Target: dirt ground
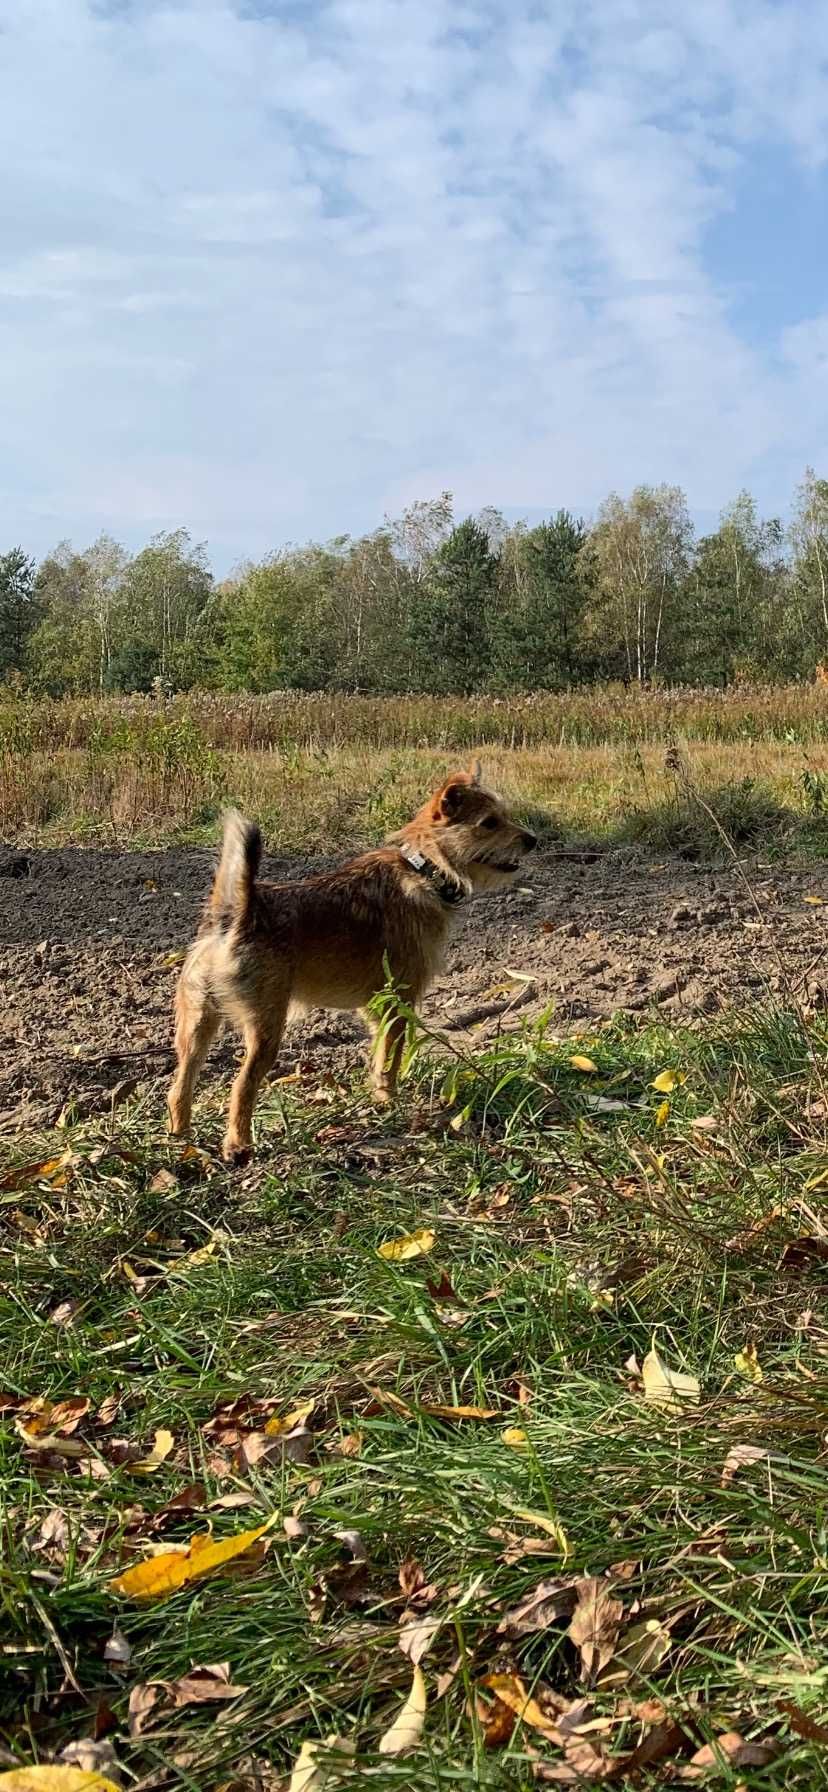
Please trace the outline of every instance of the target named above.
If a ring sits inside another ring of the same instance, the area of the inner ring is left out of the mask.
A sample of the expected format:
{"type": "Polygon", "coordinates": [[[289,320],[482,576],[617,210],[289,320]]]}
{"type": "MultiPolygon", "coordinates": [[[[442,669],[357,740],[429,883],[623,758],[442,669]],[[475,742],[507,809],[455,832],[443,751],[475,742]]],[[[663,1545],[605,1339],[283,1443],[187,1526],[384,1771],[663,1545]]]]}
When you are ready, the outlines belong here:
{"type": "MultiPolygon", "coordinates": [[[[828,1005],[828,865],[796,869],[750,866],[753,899],[736,869],[634,859],[612,854],[577,856],[555,850],[536,856],[520,889],[474,900],[460,914],[444,974],[428,998],[425,1016],[459,1042],[484,1039],[555,1001],[557,1025],[570,1028],[624,1009],[646,1011],[658,1006],[675,1018],[713,1014],[722,1004],[747,1004],[769,991],[796,990],[810,1006],[828,1005]]],[[[171,957],[190,942],[211,871],[212,853],[192,848],[137,852],[72,849],[24,852],[0,846],[0,1135],[51,1124],[67,1107],[78,1116],[102,1112],[136,1088],[159,1102],[170,1064],[170,1010],[177,968],[171,957]]],[[[365,1038],[356,1016],[313,1013],[290,1029],[276,1074],[285,1074],[300,1060],[322,1076],[358,1059],[365,1038]]],[[[228,1038],[212,1054],[205,1081],[227,1080],[235,1047],[228,1038]]],[[[268,874],[291,877],[309,868],[270,859],[268,874]]]]}

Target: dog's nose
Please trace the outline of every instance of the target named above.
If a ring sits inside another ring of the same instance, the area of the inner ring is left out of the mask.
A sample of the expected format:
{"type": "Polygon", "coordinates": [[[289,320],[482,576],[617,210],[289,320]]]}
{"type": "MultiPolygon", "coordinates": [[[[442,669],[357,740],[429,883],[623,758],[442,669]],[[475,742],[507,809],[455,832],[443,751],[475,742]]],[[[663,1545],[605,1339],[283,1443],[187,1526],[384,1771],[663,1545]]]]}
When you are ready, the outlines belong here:
{"type": "Polygon", "coordinates": [[[522,834],[522,839],[524,850],[528,852],[534,850],[537,845],[537,837],[533,833],[524,830],[522,834]]]}

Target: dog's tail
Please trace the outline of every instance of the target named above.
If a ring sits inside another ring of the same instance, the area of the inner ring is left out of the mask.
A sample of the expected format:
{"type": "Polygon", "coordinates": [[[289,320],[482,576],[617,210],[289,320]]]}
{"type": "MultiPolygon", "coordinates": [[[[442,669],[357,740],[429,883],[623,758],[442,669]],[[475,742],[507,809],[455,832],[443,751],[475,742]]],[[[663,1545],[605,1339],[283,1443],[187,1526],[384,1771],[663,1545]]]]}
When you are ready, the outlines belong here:
{"type": "Polygon", "coordinates": [[[224,816],[222,851],[208,903],[210,917],[213,923],[226,927],[246,919],[262,855],[262,838],[258,825],[245,819],[237,810],[228,810],[224,816]]]}

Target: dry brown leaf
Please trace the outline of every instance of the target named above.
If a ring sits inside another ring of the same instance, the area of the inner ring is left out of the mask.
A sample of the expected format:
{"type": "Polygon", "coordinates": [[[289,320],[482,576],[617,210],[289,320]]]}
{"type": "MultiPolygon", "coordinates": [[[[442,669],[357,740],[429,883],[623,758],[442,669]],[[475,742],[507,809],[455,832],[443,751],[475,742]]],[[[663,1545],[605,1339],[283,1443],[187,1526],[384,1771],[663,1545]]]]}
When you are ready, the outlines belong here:
{"type": "Polygon", "coordinates": [[[607,1757],[585,1737],[569,1737],[564,1744],[564,1759],[560,1761],[535,1761],[534,1766],[534,1777],[541,1782],[573,1785],[580,1786],[597,1783],[616,1777],[625,1766],[626,1756],[607,1757]]]}
{"type": "Polygon", "coordinates": [[[424,1725],[427,1701],[426,1685],[422,1671],[419,1666],[414,1666],[412,1687],[408,1698],[392,1724],[382,1735],[377,1745],[379,1754],[396,1756],[414,1748],[420,1740],[424,1725]]]}
{"type": "Polygon", "coordinates": [[[441,1627],[440,1619],[432,1617],[421,1617],[409,1612],[404,1612],[400,1621],[399,1648],[414,1666],[418,1665],[430,1648],[441,1627]]]}
{"type": "Polygon", "coordinates": [[[739,1469],[764,1460],[769,1460],[769,1452],[765,1448],[749,1444],[737,1444],[730,1449],[725,1459],[721,1477],[721,1487],[727,1487],[731,1485],[739,1469]]]}
{"type": "Polygon", "coordinates": [[[122,1596],[142,1600],[165,1597],[188,1583],[204,1577],[246,1552],[271,1528],[273,1518],[264,1524],[216,1542],[210,1532],[194,1536],[183,1551],[166,1551],[150,1557],[127,1569],[109,1583],[110,1590],[122,1596]]]}
{"type": "Polygon", "coordinates": [[[97,1410],[94,1421],[96,1426],[106,1428],[113,1424],[119,1412],[121,1403],[120,1395],[112,1393],[104,1398],[97,1410]]]}
{"type": "Polygon", "coordinates": [[[793,1701],[777,1700],[777,1710],[788,1718],[791,1730],[801,1738],[828,1745],[828,1725],[818,1722],[800,1709],[793,1701]]]}
{"type": "Polygon", "coordinates": [[[678,1769],[677,1778],[683,1781],[696,1781],[704,1778],[712,1772],[721,1773],[733,1767],[761,1766],[770,1761],[776,1752],[772,1744],[745,1741],[737,1731],[722,1733],[715,1741],[700,1748],[691,1758],[690,1762],[678,1769]]]}
{"type": "Polygon", "coordinates": [[[409,1604],[419,1611],[431,1604],[437,1596],[439,1590],[435,1584],[427,1582],[424,1570],[419,1562],[414,1557],[406,1557],[400,1566],[398,1573],[398,1578],[401,1591],[409,1604]]]}
{"type": "Polygon", "coordinates": [[[591,1575],[576,1582],[577,1601],[568,1632],[569,1637],[580,1651],[583,1679],[590,1685],[613,1656],[624,1609],[621,1601],[613,1597],[609,1582],[591,1575]]]}
{"type": "MultiPolygon", "coordinates": [[[[109,1775],[116,1784],[121,1785],[122,1779],[115,1751],[111,1743],[98,1737],[79,1738],[67,1744],[61,1749],[58,1757],[61,1763],[83,1770],[86,1774],[98,1774],[109,1775]]],[[[117,1727],[117,1720],[113,1717],[113,1727],[117,1727]]]]}
{"type": "Polygon", "coordinates": [[[128,1709],[129,1734],[133,1740],[142,1735],[149,1725],[153,1714],[162,1697],[163,1689],[159,1683],[135,1684],[130,1691],[128,1709]]]}
{"type": "Polygon", "coordinates": [[[681,1410],[687,1404],[699,1402],[700,1394],[700,1384],[696,1377],[669,1369],[661,1360],[653,1346],[645,1358],[642,1367],[645,1400],[671,1411],[681,1410]]]}
{"type": "Polygon", "coordinates": [[[34,1552],[46,1555],[51,1561],[64,1562],[69,1536],[68,1523],[66,1513],[58,1508],[53,1508],[46,1514],[29,1544],[30,1549],[34,1552]]]}
{"type": "Polygon", "coordinates": [[[672,1641],[670,1631],[656,1619],[649,1619],[633,1626],[626,1632],[621,1643],[607,1666],[600,1675],[601,1686],[618,1684],[636,1675],[648,1676],[654,1672],[669,1651],[672,1641]]]}
{"type": "Polygon", "coordinates": [[[193,1667],[189,1672],[173,1682],[164,1682],[164,1688],[174,1707],[179,1708],[194,1704],[236,1699],[246,1694],[250,1690],[246,1686],[232,1684],[230,1677],[230,1667],[227,1662],[193,1667]]]}
{"type": "Polygon", "coordinates": [[[545,1629],[563,1617],[572,1615],[577,1597],[575,1580],[557,1577],[542,1580],[513,1607],[505,1613],[498,1626],[498,1634],[514,1639],[545,1629]]]}
{"type": "Polygon", "coordinates": [[[38,1397],[25,1402],[18,1408],[18,1414],[30,1436],[46,1434],[68,1436],[75,1432],[81,1421],[90,1410],[91,1401],[82,1395],[53,1402],[43,1397],[38,1397]]]}
{"type": "Polygon", "coordinates": [[[52,1187],[65,1186],[67,1168],[71,1167],[72,1158],[70,1153],[65,1153],[60,1156],[46,1160],[42,1160],[12,1169],[0,1176],[0,1192],[12,1191],[45,1180],[52,1187]]]}

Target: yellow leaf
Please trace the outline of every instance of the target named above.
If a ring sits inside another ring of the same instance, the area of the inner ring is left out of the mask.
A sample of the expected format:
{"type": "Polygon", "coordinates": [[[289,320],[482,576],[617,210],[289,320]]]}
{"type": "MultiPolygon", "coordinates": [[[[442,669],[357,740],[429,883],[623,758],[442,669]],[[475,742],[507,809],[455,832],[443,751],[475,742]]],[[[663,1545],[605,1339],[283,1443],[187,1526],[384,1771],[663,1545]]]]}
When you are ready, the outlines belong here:
{"type": "Polygon", "coordinates": [[[35,1765],[0,1773],[0,1792],[118,1792],[111,1780],[95,1772],[72,1766],[35,1765]]]}
{"type": "Polygon", "coordinates": [[[700,1383],[695,1377],[671,1370],[663,1364],[653,1346],[642,1363],[645,1400],[669,1410],[680,1410],[685,1404],[698,1402],[700,1395],[700,1383]]]}
{"type": "Polygon", "coordinates": [[[559,1739],[554,1717],[543,1711],[537,1700],[528,1694],[523,1680],[515,1673],[504,1672],[488,1674],[479,1684],[493,1693],[498,1700],[514,1713],[519,1720],[554,1740],[559,1739]]]}
{"type": "Polygon", "coordinates": [[[666,1095],[672,1093],[674,1089],[686,1080],[685,1074],[673,1069],[666,1069],[653,1079],[651,1086],[656,1092],[666,1095]]]}
{"type": "Polygon", "coordinates": [[[130,1465],[131,1473],[146,1474],[154,1472],[160,1467],[170,1454],[174,1446],[174,1437],[170,1431],[162,1428],[155,1431],[153,1448],[148,1456],[130,1465]]]}
{"type": "Polygon", "coordinates": [[[389,1241],[378,1247],[377,1255],[387,1261],[406,1261],[431,1251],[435,1241],[435,1232],[427,1229],[419,1229],[414,1232],[389,1241]]]}
{"type": "Polygon", "coordinates": [[[332,1734],[324,1745],[318,1740],[306,1740],[302,1745],[291,1774],[288,1792],[320,1792],[331,1786],[332,1773],[336,1773],[338,1764],[326,1756],[321,1763],[317,1763],[317,1753],[322,1747],[330,1751],[337,1750],[351,1756],[354,1751],[353,1744],[332,1734]]]}
{"type": "Polygon", "coordinates": [[[498,1410],[480,1407],[475,1405],[454,1405],[438,1403],[422,1403],[420,1410],[425,1414],[449,1420],[491,1420],[500,1416],[498,1410]]]}
{"type": "Polygon", "coordinates": [[[58,1173],[65,1170],[67,1155],[29,1164],[7,1171],[0,1179],[0,1191],[12,1191],[34,1182],[47,1181],[53,1186],[61,1186],[65,1185],[66,1175],[58,1173]]]}
{"type": "Polygon", "coordinates": [[[822,905],[823,901],[823,898],[817,895],[809,894],[804,897],[804,902],[811,905],[822,905]]]}
{"type": "Polygon", "coordinates": [[[184,960],[186,956],[186,949],[183,948],[174,950],[165,955],[161,960],[161,968],[170,969],[180,965],[184,960]]]}
{"type": "Polygon", "coordinates": [[[659,1106],[656,1112],[655,1119],[656,1128],[662,1128],[665,1126],[670,1113],[670,1102],[666,1098],[659,1106]]]}
{"type": "Polygon", "coordinates": [[[501,1434],[502,1440],[509,1448],[522,1449],[528,1448],[529,1442],[527,1434],[524,1429],[517,1427],[506,1427],[501,1434]]]}
{"type": "Polygon", "coordinates": [[[166,1551],[143,1560],[110,1581],[109,1589],[117,1594],[141,1600],[165,1597],[189,1582],[202,1578],[245,1552],[270,1528],[274,1521],[271,1517],[265,1524],[216,1542],[210,1532],[194,1536],[183,1551],[166,1551]]]}
{"type": "Polygon", "coordinates": [[[203,1246],[197,1248],[181,1257],[176,1259],[167,1266],[169,1273],[178,1273],[200,1265],[207,1261],[214,1256],[221,1241],[218,1236],[214,1236],[203,1246]]]}
{"type": "Polygon", "coordinates": [[[408,1698],[393,1723],[380,1739],[378,1745],[379,1754],[398,1755],[411,1749],[419,1742],[424,1726],[427,1699],[425,1679],[419,1666],[415,1666],[411,1691],[408,1698]]]}
{"type": "Polygon", "coordinates": [[[543,1531],[553,1539],[560,1547],[563,1563],[567,1560],[571,1552],[571,1548],[566,1534],[561,1524],[552,1516],[516,1506],[510,1506],[512,1513],[523,1521],[536,1527],[543,1531]]]}
{"type": "Polygon", "coordinates": [[[762,1382],[763,1378],[763,1371],[758,1359],[756,1344],[752,1342],[745,1346],[745,1349],[734,1356],[734,1365],[739,1374],[755,1384],[762,1382]]]}
{"type": "Polygon", "coordinates": [[[598,1068],[592,1059],[583,1055],[577,1054],[570,1057],[570,1063],[571,1067],[585,1073],[597,1073],[598,1068]]]}
{"type": "Polygon", "coordinates": [[[280,1436],[304,1425],[314,1410],[315,1400],[308,1400],[279,1417],[275,1416],[268,1421],[263,1429],[267,1436],[280,1436]]]}

